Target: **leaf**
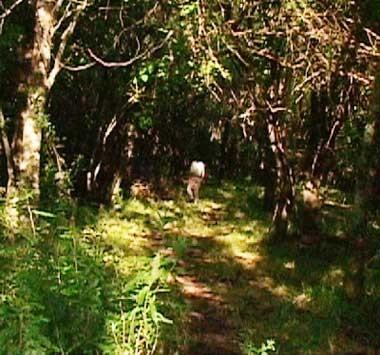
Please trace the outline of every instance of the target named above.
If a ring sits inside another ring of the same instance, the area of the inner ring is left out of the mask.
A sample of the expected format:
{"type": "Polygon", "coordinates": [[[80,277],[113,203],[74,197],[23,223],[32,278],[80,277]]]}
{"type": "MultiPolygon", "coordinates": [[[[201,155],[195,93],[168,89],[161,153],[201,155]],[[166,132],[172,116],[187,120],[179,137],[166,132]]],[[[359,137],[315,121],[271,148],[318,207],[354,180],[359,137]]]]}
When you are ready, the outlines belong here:
{"type": "Polygon", "coordinates": [[[195,12],[196,12],[197,8],[197,2],[192,2],[192,3],[184,5],[181,10],[181,16],[187,16],[195,12]]]}
{"type": "Polygon", "coordinates": [[[151,279],[151,284],[152,284],[158,280],[161,276],[161,268],[160,270],[161,264],[161,259],[160,254],[157,254],[154,258],[152,262],[151,279]]]}
{"type": "Polygon", "coordinates": [[[149,79],[149,78],[148,74],[142,74],[140,77],[140,78],[145,84],[149,79]]]}
{"type": "Polygon", "coordinates": [[[157,308],[155,304],[154,303],[150,303],[149,307],[151,316],[154,322],[154,323],[158,324],[159,322],[159,313],[157,312],[157,308]]]}
{"type": "Polygon", "coordinates": [[[54,218],[57,216],[54,214],[49,212],[38,210],[32,210],[32,213],[36,215],[48,218],[54,218]]]}
{"type": "Polygon", "coordinates": [[[157,316],[160,322],[167,324],[173,324],[173,321],[171,319],[167,318],[163,315],[160,313],[158,313],[157,316]]]}
{"type": "Polygon", "coordinates": [[[150,63],[147,68],[148,69],[148,73],[151,74],[153,74],[155,67],[152,63],[150,63]]]}
{"type": "Polygon", "coordinates": [[[136,297],[136,302],[138,305],[142,305],[143,304],[147,294],[149,292],[149,288],[150,287],[146,286],[140,290],[136,297]]]}

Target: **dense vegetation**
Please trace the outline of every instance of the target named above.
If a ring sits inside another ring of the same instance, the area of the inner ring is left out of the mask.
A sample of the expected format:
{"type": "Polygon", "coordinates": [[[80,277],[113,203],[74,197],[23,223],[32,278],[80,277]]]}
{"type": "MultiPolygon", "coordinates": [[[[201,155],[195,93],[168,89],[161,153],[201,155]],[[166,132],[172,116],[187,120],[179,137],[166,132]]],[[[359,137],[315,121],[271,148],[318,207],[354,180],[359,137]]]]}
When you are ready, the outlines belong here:
{"type": "Polygon", "coordinates": [[[368,353],[380,348],[380,210],[380,0],[269,0],[194,0],[123,0],[5,0],[0,3],[0,241],[0,353],[27,353],[208,354],[263,353],[267,352],[316,354],[354,352],[368,353]],[[192,160],[204,160],[210,176],[196,205],[186,201],[184,183],[192,160]]]}

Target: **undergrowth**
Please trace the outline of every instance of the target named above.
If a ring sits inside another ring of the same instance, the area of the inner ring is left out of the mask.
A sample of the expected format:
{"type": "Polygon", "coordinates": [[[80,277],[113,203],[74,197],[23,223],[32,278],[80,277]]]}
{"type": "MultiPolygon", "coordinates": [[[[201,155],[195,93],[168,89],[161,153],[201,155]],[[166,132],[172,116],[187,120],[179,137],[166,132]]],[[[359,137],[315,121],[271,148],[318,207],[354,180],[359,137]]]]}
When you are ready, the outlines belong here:
{"type": "Polygon", "coordinates": [[[162,323],[171,324],[171,320],[162,315],[161,294],[169,291],[166,284],[167,273],[171,266],[158,254],[147,257],[135,258],[130,257],[129,268],[121,273],[117,266],[116,250],[104,244],[105,235],[98,231],[96,224],[99,217],[98,211],[94,208],[71,206],[67,204],[56,205],[53,211],[43,211],[30,209],[32,213],[25,213],[26,200],[14,201],[11,210],[16,210],[19,221],[15,227],[9,224],[9,201],[1,204],[2,246],[0,254],[0,352],[5,354],[38,353],[90,353],[99,352],[113,354],[149,354],[155,351],[160,335],[162,323]]]}
{"type": "MultiPolygon", "coordinates": [[[[213,184],[206,185],[197,204],[187,203],[179,192],[177,200],[163,201],[130,199],[120,200],[116,209],[77,204],[65,199],[42,203],[38,210],[29,207],[26,200],[3,201],[0,205],[1,240],[0,261],[0,354],[18,354],[32,352],[74,354],[98,353],[111,354],[189,353],[208,332],[208,312],[195,307],[205,301],[213,311],[214,325],[225,321],[237,351],[249,354],[272,352],[282,354],[320,354],[349,351],[371,351],[380,347],[379,318],[380,290],[379,269],[366,267],[364,281],[365,293],[362,299],[354,301],[347,298],[344,285],[350,260],[355,253],[346,236],[353,220],[351,209],[331,205],[323,209],[321,218],[323,239],[319,245],[301,248],[296,239],[286,240],[280,243],[266,243],[271,215],[264,209],[262,189],[245,182],[228,182],[221,186],[213,184]],[[205,321],[199,328],[193,328],[189,320],[194,314],[205,321]],[[186,299],[186,292],[194,292],[198,300],[186,299]],[[191,280],[190,290],[178,280],[191,280]],[[16,223],[13,216],[22,216],[16,223]]],[[[370,241],[378,249],[380,237],[378,223],[374,223],[370,241]]]]}

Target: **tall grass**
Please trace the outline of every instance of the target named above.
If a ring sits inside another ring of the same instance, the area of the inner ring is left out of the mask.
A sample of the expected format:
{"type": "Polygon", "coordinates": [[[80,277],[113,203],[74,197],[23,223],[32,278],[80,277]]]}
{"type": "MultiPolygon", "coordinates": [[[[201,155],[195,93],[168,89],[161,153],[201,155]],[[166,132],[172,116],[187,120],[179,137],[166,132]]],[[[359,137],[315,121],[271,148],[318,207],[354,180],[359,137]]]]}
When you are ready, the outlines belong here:
{"type": "Polygon", "coordinates": [[[11,208],[4,200],[0,208],[1,237],[2,246],[0,252],[0,352],[8,354],[34,353],[108,353],[149,354],[154,352],[160,335],[161,324],[171,322],[161,313],[160,294],[168,291],[165,280],[166,275],[163,258],[159,256],[141,258],[126,272],[121,275],[113,258],[115,250],[103,245],[99,233],[88,234],[88,230],[96,230],[96,226],[87,224],[97,221],[96,210],[83,207],[71,206],[67,204],[55,206],[54,211],[26,210],[25,200],[15,201],[11,208]],[[21,221],[16,228],[11,223],[9,211],[17,210],[21,221]]]}

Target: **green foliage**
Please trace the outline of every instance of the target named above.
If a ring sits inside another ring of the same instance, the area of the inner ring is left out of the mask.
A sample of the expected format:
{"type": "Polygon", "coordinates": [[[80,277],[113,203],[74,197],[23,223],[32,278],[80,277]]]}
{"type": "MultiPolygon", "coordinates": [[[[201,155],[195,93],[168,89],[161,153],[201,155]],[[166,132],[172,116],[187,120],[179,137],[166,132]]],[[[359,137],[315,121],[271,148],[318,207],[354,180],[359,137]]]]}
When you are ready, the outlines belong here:
{"type": "Polygon", "coordinates": [[[195,14],[198,8],[198,4],[197,1],[193,1],[186,4],[183,4],[182,6],[181,13],[180,11],[181,16],[185,17],[191,15],[191,14],[195,14]]]}
{"type": "MultiPolygon", "coordinates": [[[[158,255],[130,271],[126,281],[106,270],[104,263],[109,258],[96,240],[87,239],[79,227],[73,221],[80,217],[82,223],[92,222],[86,209],[71,210],[65,205],[60,207],[56,205],[54,212],[30,208],[30,218],[34,226],[34,233],[28,225],[16,230],[12,240],[3,240],[5,248],[0,252],[0,284],[1,290],[0,316],[0,347],[4,352],[17,354],[26,352],[49,353],[88,353],[100,350],[116,353],[124,352],[133,353],[152,353],[156,347],[162,324],[172,323],[161,312],[160,300],[162,292],[169,292],[165,285],[164,259],[158,255]]],[[[6,212],[2,211],[1,221],[4,229],[9,228],[4,218],[6,212]]]]}
{"type": "Polygon", "coordinates": [[[248,342],[243,345],[243,353],[249,355],[258,354],[263,355],[267,355],[271,352],[275,352],[276,351],[275,346],[275,341],[273,340],[266,340],[266,342],[261,344],[261,346],[257,347],[252,343],[248,342]]]}
{"type": "Polygon", "coordinates": [[[380,0],[365,0],[360,3],[360,4],[363,14],[369,22],[370,21],[376,22],[380,21],[380,0]]]}
{"type": "MultiPolygon", "coordinates": [[[[379,290],[376,269],[366,279],[366,295],[359,306],[351,304],[344,295],[342,283],[346,274],[345,265],[352,253],[334,234],[339,228],[331,229],[320,250],[299,250],[292,241],[271,245],[265,243],[269,222],[261,205],[262,189],[245,180],[241,182],[205,185],[204,197],[195,205],[186,203],[180,198],[175,201],[159,201],[119,200],[118,210],[70,205],[65,202],[62,206],[31,208],[36,234],[31,231],[30,219],[11,242],[3,237],[3,247],[0,253],[0,346],[6,353],[41,352],[86,353],[100,351],[106,353],[147,353],[181,351],[194,341],[198,333],[202,335],[211,327],[225,320],[244,335],[240,351],[247,354],[261,354],[277,351],[287,353],[328,351],[330,341],[338,349],[355,349],[356,338],[364,337],[372,347],[378,344],[378,332],[370,328],[376,323],[379,290]],[[191,288],[208,298],[207,304],[184,300],[183,290],[169,290],[166,282],[176,275],[191,279],[191,288]],[[203,328],[194,330],[188,320],[194,312],[213,315],[204,319],[203,328]],[[259,346],[256,341],[269,337],[276,338],[276,346],[268,340],[259,346]],[[342,329],[347,329],[356,336],[352,340],[342,329]],[[219,299],[229,307],[221,308],[219,299]],[[163,254],[156,254],[159,247],[163,254]]],[[[344,220],[336,218],[338,211],[325,209],[325,213],[334,213],[335,220],[342,224],[344,220]]],[[[329,198],[343,199],[344,195],[330,193],[329,198]]]]}
{"type": "MultiPolygon", "coordinates": [[[[286,353],[325,351],[330,329],[343,342],[350,338],[342,328],[351,322],[360,334],[371,334],[364,340],[376,345],[376,334],[367,326],[378,300],[377,270],[366,273],[366,300],[357,312],[349,308],[341,293],[341,278],[346,260],[354,256],[343,238],[362,235],[378,245],[374,222],[379,205],[377,188],[367,189],[379,173],[377,86],[372,84],[377,68],[380,0],[348,1],[287,0],[283,1],[229,1],[137,0],[88,2],[71,38],[65,37],[76,2],[64,0],[52,41],[52,61],[58,58],[67,70],[62,70],[50,92],[32,76],[31,55],[35,33],[35,3],[24,1],[6,17],[0,35],[0,104],[6,120],[2,137],[11,141],[17,174],[18,154],[23,148],[24,137],[18,141],[12,138],[23,126],[22,113],[26,114],[26,99],[34,99],[35,118],[43,132],[43,148],[41,152],[41,185],[40,206],[32,206],[32,192],[23,191],[0,202],[0,238],[4,245],[0,253],[0,352],[79,353],[103,351],[113,353],[151,353],[158,350],[163,329],[172,329],[165,314],[167,304],[178,306],[179,300],[166,292],[167,269],[191,262],[205,284],[212,292],[225,288],[218,296],[225,301],[245,299],[232,304],[239,314],[233,321],[240,326],[244,321],[258,340],[273,334],[286,353]],[[291,242],[276,253],[257,243],[266,238],[269,225],[268,207],[273,208],[280,199],[292,205],[291,191],[308,175],[319,177],[331,192],[330,186],[343,190],[334,203],[344,203],[346,210],[322,208],[320,219],[296,204],[290,215],[295,216],[294,233],[299,235],[308,228],[319,232],[323,240],[318,250],[298,250],[291,242]],[[146,179],[165,191],[165,179],[182,180],[192,159],[203,159],[215,179],[202,192],[201,204],[188,206],[181,197],[170,205],[160,201],[124,201],[118,196],[118,209],[74,205],[73,196],[104,203],[119,176],[126,191],[134,179],[146,179]],[[68,68],[92,63],[89,48],[104,62],[122,63],[102,65],[97,61],[87,70],[68,68]],[[270,300],[262,310],[247,296],[247,285],[261,296],[257,304],[270,300]],[[264,279],[257,288],[250,270],[259,267],[264,279]],[[354,189],[365,192],[355,208],[350,207],[354,189]],[[245,182],[226,183],[222,178],[249,176],[245,182]],[[171,261],[155,255],[157,248],[164,248],[171,261]],[[261,187],[252,186],[254,181],[262,183],[261,187]]],[[[260,348],[247,341],[247,353],[273,352],[274,344],[266,341],[260,348]]],[[[4,185],[7,177],[5,148],[0,149],[0,171],[4,185]]],[[[0,14],[14,2],[6,0],[0,14]]]]}
{"type": "Polygon", "coordinates": [[[157,297],[160,293],[169,291],[162,287],[162,281],[163,273],[161,257],[158,254],[152,261],[151,268],[146,271],[139,273],[126,284],[123,286],[121,294],[114,295],[115,299],[115,306],[119,302],[119,309],[116,309],[108,318],[106,327],[108,335],[106,339],[106,345],[102,345],[102,350],[108,353],[151,354],[155,351],[160,332],[161,324],[170,324],[173,322],[167,318],[157,309],[158,303],[157,297]]]}
{"type": "Polygon", "coordinates": [[[173,242],[171,244],[176,254],[179,259],[184,258],[189,247],[191,243],[191,241],[189,238],[185,238],[177,237],[179,238],[175,238],[173,242]]]}
{"type": "MultiPolygon", "coordinates": [[[[95,349],[104,320],[102,306],[103,302],[104,274],[99,263],[88,257],[87,253],[76,245],[75,237],[67,230],[62,231],[57,234],[49,227],[49,223],[40,222],[44,228],[41,232],[28,242],[7,249],[2,256],[4,262],[9,263],[9,267],[1,270],[4,281],[3,288],[6,301],[1,306],[2,320],[0,326],[0,340],[1,348],[8,353],[13,353],[34,351],[41,352],[74,351],[95,349]],[[48,234],[49,230],[54,233],[54,237],[48,234]]],[[[53,215],[38,210],[38,216],[50,219],[53,215]]]]}
{"type": "Polygon", "coordinates": [[[153,73],[155,69],[153,63],[151,63],[147,66],[142,66],[139,70],[138,74],[137,75],[132,81],[133,84],[136,85],[139,83],[146,84],[152,76],[153,73]]]}

